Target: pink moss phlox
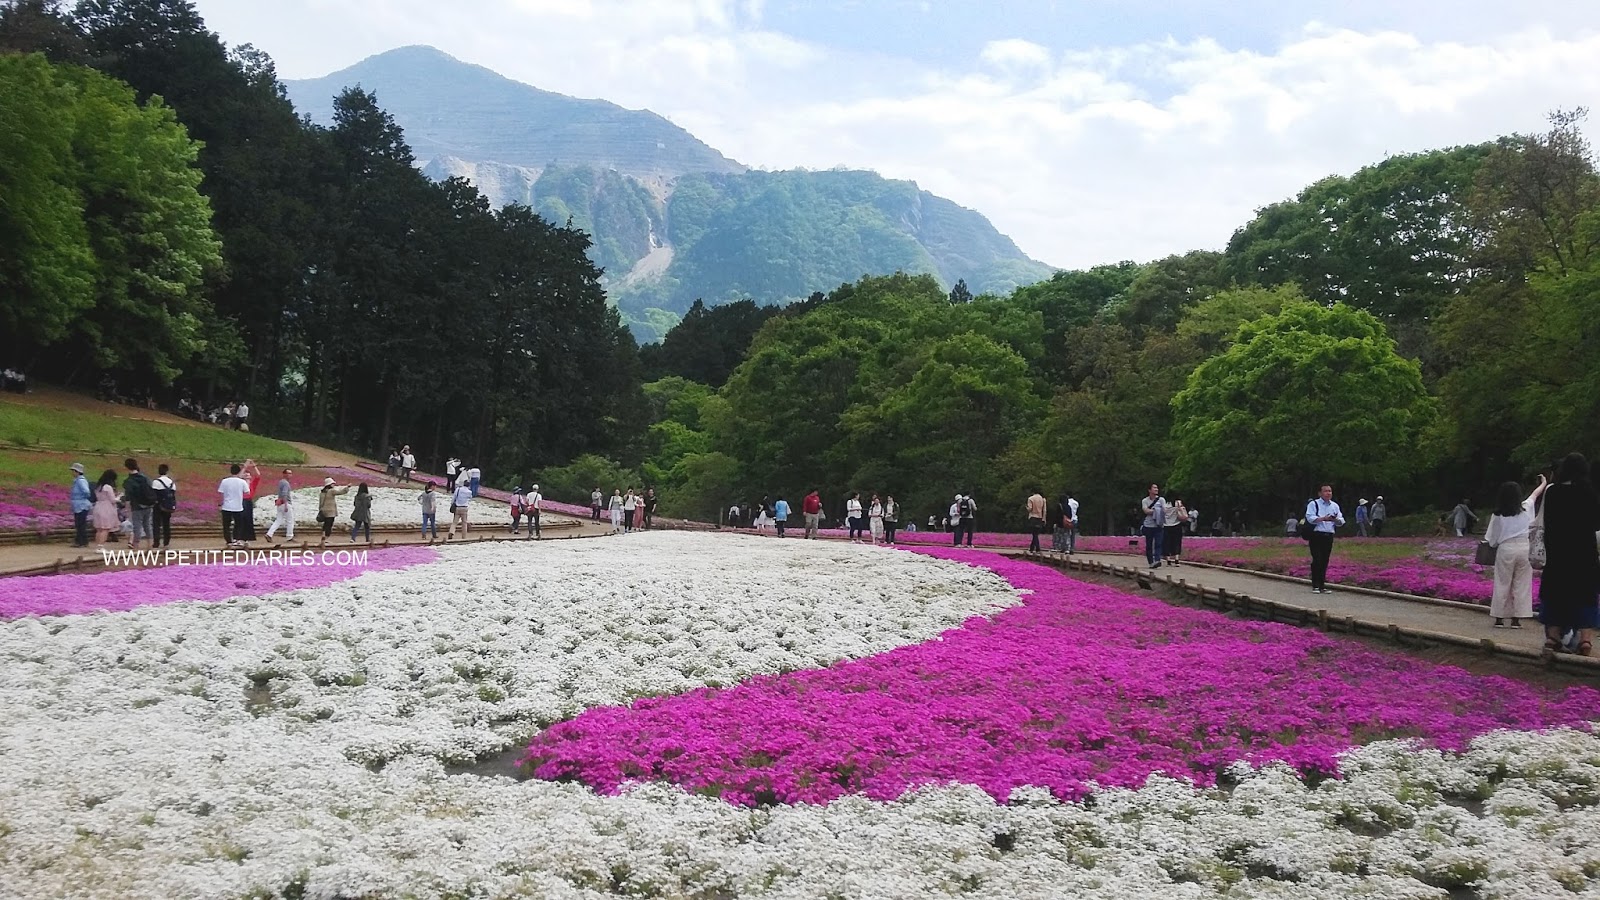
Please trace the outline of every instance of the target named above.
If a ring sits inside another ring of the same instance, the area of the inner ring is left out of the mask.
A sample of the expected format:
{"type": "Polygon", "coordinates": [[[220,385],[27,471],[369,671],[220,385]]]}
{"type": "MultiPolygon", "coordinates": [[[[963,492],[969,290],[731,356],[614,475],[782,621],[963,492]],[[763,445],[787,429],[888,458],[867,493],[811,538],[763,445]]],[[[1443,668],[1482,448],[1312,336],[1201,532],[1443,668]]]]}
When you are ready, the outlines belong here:
{"type": "Polygon", "coordinates": [[[1155,771],[1209,783],[1231,762],[1282,760],[1304,772],[1335,773],[1339,752],[1370,740],[1410,735],[1446,749],[1459,749],[1478,734],[1497,728],[1531,729],[1585,721],[1600,703],[1600,692],[1584,687],[1548,692],[1506,678],[1479,676],[1288,626],[1240,621],[1070,579],[1056,570],[983,552],[931,549],[918,552],[993,569],[1028,594],[1025,605],[971,621],[929,642],[818,670],[754,678],[740,685],[590,710],[537,736],[522,761],[538,778],[577,779],[608,793],[633,780],[662,779],[739,804],[823,802],[854,792],[887,801],[920,784],[958,782],[975,784],[1002,801],[1019,785],[1041,785],[1063,798],[1079,798],[1095,786],[1139,786],[1155,771]]]}
{"type": "Polygon", "coordinates": [[[69,615],[130,610],[137,607],[183,601],[214,601],[325,586],[369,572],[405,568],[435,561],[439,556],[433,548],[413,547],[371,552],[364,567],[350,563],[322,564],[319,551],[316,565],[180,565],[89,574],[53,575],[0,579],[0,617],[69,615]]]}

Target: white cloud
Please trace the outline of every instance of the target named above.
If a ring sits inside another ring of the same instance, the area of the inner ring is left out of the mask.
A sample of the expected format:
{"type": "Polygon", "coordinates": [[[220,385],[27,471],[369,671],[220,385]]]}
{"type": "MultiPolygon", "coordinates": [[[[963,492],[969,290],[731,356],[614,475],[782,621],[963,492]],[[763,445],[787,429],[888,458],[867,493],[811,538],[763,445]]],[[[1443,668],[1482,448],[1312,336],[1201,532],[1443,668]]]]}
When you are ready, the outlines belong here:
{"type": "Polygon", "coordinates": [[[1600,92],[1600,31],[1491,30],[1472,42],[1427,40],[1399,30],[1358,30],[1311,23],[1267,51],[1235,48],[1223,36],[1088,48],[1050,45],[1038,36],[984,42],[964,64],[895,58],[801,40],[767,26],[763,4],[749,0],[502,0],[477,4],[471,13],[422,0],[385,0],[356,9],[324,0],[289,0],[270,11],[245,0],[200,0],[201,13],[226,36],[244,36],[275,55],[286,78],[316,75],[403,43],[425,43],[545,89],[654,109],[735,159],[763,168],[852,166],[907,179],[986,214],[1030,254],[1057,265],[1076,266],[1218,246],[1260,206],[1287,197],[1315,179],[1379,161],[1386,155],[1487,140],[1505,132],[1538,130],[1548,110],[1579,105],[1600,92]],[[277,46],[265,37],[314,13],[316,29],[301,28],[277,46]]]}

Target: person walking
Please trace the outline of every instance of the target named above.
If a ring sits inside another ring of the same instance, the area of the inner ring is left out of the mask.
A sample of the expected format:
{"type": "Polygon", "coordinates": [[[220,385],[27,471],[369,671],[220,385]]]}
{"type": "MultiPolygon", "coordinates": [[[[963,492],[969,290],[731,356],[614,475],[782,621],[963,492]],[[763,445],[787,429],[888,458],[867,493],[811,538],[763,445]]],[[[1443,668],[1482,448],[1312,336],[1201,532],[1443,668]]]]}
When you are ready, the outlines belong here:
{"type": "Polygon", "coordinates": [[[81,463],[75,462],[68,466],[73,475],[69,496],[70,509],[74,519],[74,548],[87,548],[89,544],[89,519],[94,506],[94,493],[85,474],[85,468],[81,463]]]}
{"type": "Polygon", "coordinates": [[[958,504],[958,510],[965,539],[965,547],[972,548],[975,534],[975,515],[977,506],[975,501],[971,495],[962,495],[961,500],[958,504]]]}
{"type": "Polygon", "coordinates": [[[1375,538],[1380,537],[1386,520],[1387,514],[1386,504],[1382,495],[1378,495],[1369,511],[1369,528],[1371,536],[1375,538]]]}
{"type": "Polygon", "coordinates": [[[1600,555],[1597,551],[1595,533],[1600,522],[1600,500],[1591,481],[1589,464],[1580,453],[1569,453],[1557,468],[1554,484],[1547,488],[1540,504],[1546,561],[1541,574],[1539,620],[1545,627],[1547,651],[1562,652],[1565,646],[1562,642],[1564,630],[1576,630],[1579,638],[1574,652],[1591,657],[1594,632],[1600,621],[1600,555]]]}
{"type": "Polygon", "coordinates": [[[292,485],[290,478],[292,471],[286,468],[282,472],[274,495],[274,519],[266,533],[267,542],[272,544],[279,527],[285,528],[285,540],[292,542],[294,534],[294,518],[292,485]]]}
{"type": "Polygon", "coordinates": [[[819,491],[813,488],[803,499],[802,508],[805,524],[805,539],[815,539],[820,525],[822,508],[819,491]]]}
{"type": "Polygon", "coordinates": [[[519,528],[524,506],[523,489],[520,485],[513,490],[509,503],[509,510],[511,518],[511,534],[515,535],[520,533],[519,528]]]}
{"type": "Polygon", "coordinates": [[[1466,536],[1470,529],[1469,522],[1476,522],[1478,518],[1471,509],[1467,500],[1463,499],[1453,508],[1450,515],[1456,537],[1466,536]]]}
{"type": "Polygon", "coordinates": [[[1069,553],[1069,543],[1074,527],[1070,504],[1070,496],[1068,492],[1063,492],[1056,501],[1052,525],[1052,552],[1059,554],[1069,553]]]}
{"type": "MultiPolygon", "coordinates": [[[[640,510],[643,517],[642,528],[651,529],[658,499],[653,486],[646,488],[640,504],[640,510]]],[[[782,538],[784,529],[783,520],[779,520],[777,529],[778,535],[782,538]]],[[[784,507],[787,511],[787,504],[783,503],[784,507]]]]}
{"type": "Polygon", "coordinates": [[[92,509],[92,521],[96,534],[95,539],[96,549],[103,550],[110,534],[118,530],[120,523],[117,508],[118,495],[117,491],[118,479],[117,473],[112,469],[105,469],[97,482],[95,490],[96,499],[92,509]]]}
{"type": "Polygon", "coordinates": [[[372,496],[369,491],[367,484],[363,482],[357,488],[353,503],[353,511],[351,517],[352,524],[350,538],[351,543],[356,542],[358,533],[364,532],[366,542],[371,544],[371,514],[372,496]]]}
{"type": "Polygon", "coordinates": [[[255,523],[255,498],[258,494],[262,477],[259,467],[253,459],[247,459],[243,473],[248,486],[243,501],[243,509],[240,516],[239,526],[236,530],[236,538],[243,541],[247,547],[256,540],[255,523]]]}
{"type": "Polygon", "coordinates": [[[862,523],[862,516],[863,510],[859,492],[851,492],[846,505],[850,539],[852,543],[859,543],[859,537],[863,530],[862,523]]]}
{"type": "Polygon", "coordinates": [[[470,531],[470,506],[475,494],[470,481],[458,480],[457,487],[453,490],[450,510],[452,518],[447,534],[447,540],[453,540],[459,526],[463,539],[467,537],[470,531]]]}
{"type": "Polygon", "coordinates": [[[601,511],[603,507],[603,495],[599,486],[595,486],[590,495],[592,515],[592,522],[601,522],[601,511]]]}
{"type": "Polygon", "coordinates": [[[228,548],[243,547],[241,519],[244,511],[244,500],[249,488],[249,483],[240,476],[243,467],[236,463],[229,466],[229,475],[219,483],[220,507],[224,543],[228,548]]]}
{"type": "Polygon", "coordinates": [[[386,475],[392,481],[398,481],[399,477],[400,455],[397,449],[391,448],[387,458],[386,469],[386,475]]]}
{"type": "Polygon", "coordinates": [[[623,498],[623,505],[624,533],[630,533],[634,530],[638,501],[638,497],[630,485],[623,498]]]}
{"type": "Polygon", "coordinates": [[[170,475],[170,466],[164,463],[158,466],[158,477],[150,483],[155,496],[155,505],[153,511],[153,526],[152,546],[158,548],[171,548],[171,521],[177,505],[177,494],[175,481],[170,475]]]}
{"type": "Polygon", "coordinates": [[[877,494],[873,492],[868,508],[869,529],[872,542],[874,546],[882,543],[884,536],[884,524],[883,520],[884,512],[882,501],[877,494]]]}
{"type": "Polygon", "coordinates": [[[1366,498],[1361,498],[1358,503],[1355,516],[1356,520],[1356,537],[1366,537],[1369,533],[1370,511],[1366,498]]]}
{"type": "Polygon", "coordinates": [[[527,521],[529,534],[533,539],[542,539],[541,523],[542,513],[542,496],[539,485],[534,483],[524,497],[524,516],[527,521]]]}
{"type": "Polygon", "coordinates": [[[1336,528],[1346,523],[1339,505],[1332,498],[1332,485],[1325,484],[1320,487],[1319,496],[1307,503],[1305,521],[1313,527],[1308,539],[1311,557],[1310,573],[1313,593],[1325,594],[1333,592],[1326,587],[1326,575],[1333,547],[1336,528]]]}
{"type": "Polygon", "coordinates": [[[1146,497],[1141,499],[1140,510],[1142,517],[1141,532],[1145,540],[1145,548],[1148,567],[1153,570],[1161,567],[1162,563],[1166,513],[1166,500],[1161,496],[1158,484],[1151,483],[1148,489],[1146,497]]]}
{"type": "Polygon", "coordinates": [[[1163,562],[1172,566],[1180,566],[1184,533],[1189,520],[1189,514],[1181,499],[1175,499],[1166,507],[1164,522],[1162,546],[1162,556],[1163,562]]]}
{"type": "Polygon", "coordinates": [[[421,533],[423,538],[432,541],[437,541],[438,533],[436,514],[436,504],[437,496],[434,491],[434,485],[429,481],[419,496],[419,503],[421,510],[421,533]]]}
{"type": "Polygon", "coordinates": [[[141,539],[153,542],[153,513],[155,505],[155,495],[149,479],[140,471],[138,462],[132,458],[126,458],[124,464],[128,472],[123,481],[123,496],[128,505],[131,528],[130,546],[134,549],[139,549],[141,539]]]}
{"type": "Polygon", "coordinates": [[[332,529],[338,517],[337,497],[350,491],[348,485],[337,485],[332,477],[326,477],[319,494],[317,520],[321,527],[322,538],[321,545],[325,546],[328,539],[331,535],[332,529]]]}
{"type": "Polygon", "coordinates": [[[472,497],[478,497],[481,479],[481,469],[475,466],[468,469],[467,476],[472,497]]]}
{"type": "Polygon", "coordinates": [[[1512,481],[1504,482],[1497,493],[1496,506],[1486,530],[1484,541],[1495,550],[1494,583],[1489,612],[1496,628],[1522,628],[1521,619],[1532,617],[1532,569],[1529,557],[1529,531],[1533,521],[1535,506],[1549,485],[1542,473],[1539,484],[1525,500],[1519,483],[1512,481]]]}
{"type": "Polygon", "coordinates": [[[1030,536],[1029,552],[1036,553],[1042,552],[1040,537],[1045,526],[1047,507],[1047,501],[1040,491],[1036,488],[1028,498],[1025,503],[1027,526],[1030,536]]]}
{"type": "MultiPolygon", "coordinates": [[[[886,543],[891,546],[896,544],[896,537],[898,526],[898,520],[900,512],[897,501],[892,495],[886,495],[884,502],[884,514],[883,518],[886,543]]],[[[913,522],[911,527],[913,531],[915,527],[913,522]]]]}
{"type": "MultiPolygon", "coordinates": [[[[622,519],[624,503],[620,488],[615,488],[609,502],[609,508],[610,520],[613,534],[620,533],[622,529],[622,519]]],[[[737,506],[730,508],[730,520],[737,520],[737,506]]]]}
{"type": "MultiPolygon", "coordinates": [[[[774,504],[774,518],[777,536],[781,538],[785,536],[786,524],[790,514],[790,504],[781,494],[774,504]]],[[[647,511],[647,521],[650,516],[647,511]]]]}

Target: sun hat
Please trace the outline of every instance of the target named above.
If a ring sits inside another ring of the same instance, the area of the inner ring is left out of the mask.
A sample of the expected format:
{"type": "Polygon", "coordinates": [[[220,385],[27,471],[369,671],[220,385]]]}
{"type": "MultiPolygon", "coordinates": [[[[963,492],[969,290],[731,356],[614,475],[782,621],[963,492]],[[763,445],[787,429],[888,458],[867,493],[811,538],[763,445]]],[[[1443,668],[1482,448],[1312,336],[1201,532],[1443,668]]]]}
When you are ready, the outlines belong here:
{"type": "Polygon", "coordinates": [[[85,469],[82,463],[74,462],[69,466],[70,470],[80,474],[85,474],[85,469]]]}
{"type": "Polygon", "coordinates": [[[1365,498],[1361,498],[1358,503],[1358,505],[1364,505],[1368,502],[1365,498]]]}
{"type": "Polygon", "coordinates": [[[322,486],[327,487],[335,485],[335,480],[331,477],[326,477],[322,486]]]}

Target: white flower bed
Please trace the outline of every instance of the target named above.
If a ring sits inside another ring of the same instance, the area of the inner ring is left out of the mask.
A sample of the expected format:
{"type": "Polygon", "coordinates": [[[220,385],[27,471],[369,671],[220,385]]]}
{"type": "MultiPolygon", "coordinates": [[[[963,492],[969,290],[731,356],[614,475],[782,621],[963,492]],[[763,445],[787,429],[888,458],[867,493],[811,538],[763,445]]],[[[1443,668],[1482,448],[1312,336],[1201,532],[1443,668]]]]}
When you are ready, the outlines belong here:
{"type": "Polygon", "coordinates": [[[604,798],[581,786],[447,773],[444,764],[521,743],[538,725],[590,706],[859,656],[934,637],[944,628],[1017,602],[999,578],[963,566],[861,546],[665,533],[611,540],[446,548],[444,562],[265,599],[150,607],[126,613],[0,623],[0,890],[5,897],[827,897],[1341,897],[1445,898],[1437,884],[1476,883],[1482,898],[1600,897],[1600,737],[1576,732],[1488,735],[1459,759],[1387,742],[1350,755],[1347,779],[1308,787],[1286,770],[1234,768],[1240,782],[1230,793],[1155,778],[1141,791],[1104,791],[1087,804],[1060,804],[1031,789],[1001,807],[973,787],[926,788],[890,804],[848,798],[826,806],[745,810],[659,784],[604,798]]]}
{"type": "MultiPolygon", "coordinates": [[[[416,489],[379,486],[368,486],[372,497],[372,525],[403,525],[421,527],[421,508],[418,497],[422,490],[420,484],[416,489]]],[[[510,516],[508,504],[480,497],[474,498],[470,506],[469,520],[474,525],[510,525],[510,516]]],[[[294,490],[292,499],[297,529],[316,527],[320,488],[313,487],[294,490]]],[[[274,495],[261,497],[255,505],[255,519],[258,529],[270,526],[276,515],[274,495]]],[[[448,492],[436,489],[435,505],[438,524],[441,530],[448,529],[451,517],[449,511],[451,500],[448,492]]],[[[335,525],[348,531],[355,493],[355,488],[338,497],[338,518],[335,525]]]]}

